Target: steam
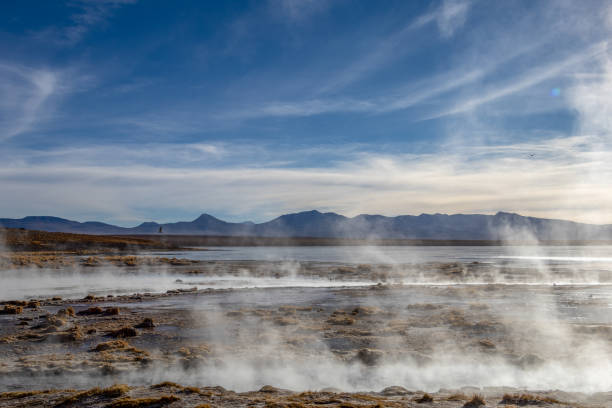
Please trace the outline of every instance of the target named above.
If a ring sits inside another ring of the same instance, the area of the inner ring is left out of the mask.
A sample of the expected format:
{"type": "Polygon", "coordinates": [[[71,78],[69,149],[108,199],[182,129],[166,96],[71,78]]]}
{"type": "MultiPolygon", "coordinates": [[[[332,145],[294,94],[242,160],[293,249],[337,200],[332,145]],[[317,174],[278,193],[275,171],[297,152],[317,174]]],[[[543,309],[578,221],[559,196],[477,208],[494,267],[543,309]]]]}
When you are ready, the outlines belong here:
{"type": "MultiPolygon", "coordinates": [[[[455,389],[465,386],[515,387],[522,389],[556,389],[590,393],[608,391],[612,380],[612,350],[606,338],[611,328],[607,314],[612,276],[608,267],[612,260],[609,247],[531,247],[403,248],[377,247],[336,248],[335,263],[321,258],[332,255],[329,250],[305,249],[307,259],[318,258],[319,262],[290,259],[262,262],[228,261],[213,262],[200,274],[181,273],[169,268],[141,266],[131,269],[108,266],[54,270],[24,269],[3,271],[0,299],[58,296],[79,298],[87,294],[124,294],[186,289],[225,289],[170,298],[153,296],[142,303],[123,303],[122,308],[174,308],[187,312],[189,324],[180,330],[186,345],[205,342],[211,351],[187,366],[177,357],[168,358],[167,350],[151,350],[156,359],[146,366],[122,370],[102,377],[96,370],[88,375],[67,372],[49,377],[42,371],[46,386],[86,387],[117,382],[146,385],[169,380],[188,385],[219,385],[235,391],[255,390],[266,384],[297,391],[334,387],[346,391],[378,391],[392,385],[434,392],[441,388],[455,389]],[[370,324],[354,332],[324,324],[332,312],[366,307],[375,311],[370,324]],[[312,308],[308,313],[291,315],[289,325],[275,323],[283,307],[312,308]],[[336,261],[353,253],[353,260],[371,260],[370,265],[336,261]],[[448,263],[440,260],[456,259],[460,253],[464,260],[448,263]]],[[[0,381],[0,387],[37,385],[42,377],[22,378],[17,374],[0,381]]],[[[268,248],[258,248],[269,258],[279,255],[268,248]]]]}

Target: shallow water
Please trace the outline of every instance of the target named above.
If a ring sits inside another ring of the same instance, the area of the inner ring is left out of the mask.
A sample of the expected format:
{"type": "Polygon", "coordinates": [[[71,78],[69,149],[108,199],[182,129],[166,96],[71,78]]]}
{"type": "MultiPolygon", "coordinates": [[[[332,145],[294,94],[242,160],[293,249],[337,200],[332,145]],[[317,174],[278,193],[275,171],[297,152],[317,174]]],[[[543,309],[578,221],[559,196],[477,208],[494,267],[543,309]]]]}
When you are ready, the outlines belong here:
{"type": "MultiPolygon", "coordinates": [[[[327,329],[313,337],[314,347],[324,347],[301,361],[310,344],[279,356],[278,351],[286,332],[267,321],[265,329],[274,331],[277,340],[245,358],[230,353],[223,356],[222,364],[213,363],[194,372],[156,367],[120,378],[110,377],[94,381],[147,383],[171,380],[193,385],[220,385],[237,390],[256,389],[265,384],[301,390],[333,386],[346,390],[378,390],[391,384],[434,391],[441,387],[478,386],[512,386],[530,388],[558,388],[588,392],[608,390],[612,380],[612,346],[608,344],[612,315],[612,281],[597,280],[599,275],[612,271],[610,247],[553,247],[543,248],[491,247],[301,247],[285,248],[253,247],[154,254],[160,256],[222,261],[243,260],[271,261],[257,263],[265,275],[238,271],[238,275],[210,274],[182,274],[159,268],[119,268],[103,267],[69,271],[37,270],[4,271],[0,299],[60,296],[75,299],[91,293],[97,295],[154,292],[195,287],[209,291],[172,296],[144,297],[136,301],[109,300],[98,303],[104,306],[117,305],[128,315],[148,316],[160,312],[185,316],[186,325],[162,324],[154,330],[165,338],[178,338],[187,344],[217,342],[227,345],[237,340],[252,339],[261,329],[261,323],[246,312],[243,318],[230,319],[227,312],[258,309],[274,314],[287,305],[314,309],[300,316],[308,323],[324,322],[337,310],[351,310],[360,306],[375,307],[385,311],[372,324],[374,341],[363,346],[354,344],[364,339],[342,334],[343,329],[327,329]],[[435,280],[435,265],[379,287],[366,268],[361,273],[335,274],[334,279],[289,273],[300,263],[315,261],[331,271],[341,265],[376,264],[480,263],[501,276],[503,268],[513,268],[514,277],[491,284],[487,281],[455,282],[442,273],[442,280],[435,280]],[[361,346],[397,351],[397,343],[410,350],[413,344],[404,342],[422,336],[429,342],[441,345],[430,353],[431,362],[424,365],[409,357],[370,367],[336,359],[329,350],[353,353],[361,346]],[[513,356],[478,349],[477,341],[484,338],[512,350],[513,356]],[[523,354],[533,352],[544,359],[541,365],[525,368],[514,361],[523,354]],[[413,322],[405,334],[386,334],[384,330],[398,323],[413,322]],[[465,326],[454,326],[443,318],[454,313],[469,319],[465,326]],[[280,268],[286,275],[275,277],[274,268],[280,268]],[[457,336],[456,349],[447,347],[452,340],[457,336]],[[471,327],[477,325],[484,327],[482,333],[471,327]]],[[[142,334],[130,341],[140,348],[150,334],[142,334]]],[[[69,301],[78,310],[92,305],[78,301],[69,301]]],[[[8,385],[18,387],[26,380],[10,378],[8,385]]],[[[70,384],[75,385],[81,379],[69,377],[70,384]]],[[[92,380],[83,378],[83,386],[89,386],[92,380]]],[[[4,316],[0,321],[12,322],[12,317],[4,316]]]]}
{"type": "Polygon", "coordinates": [[[612,267],[612,246],[447,246],[300,246],[296,247],[243,247],[205,248],[201,251],[169,252],[159,252],[154,255],[171,256],[200,260],[248,260],[271,261],[300,261],[333,262],[350,264],[407,263],[446,262],[485,262],[497,264],[511,264],[534,265],[544,263],[555,265],[565,265],[575,263],[595,264],[599,267],[612,267]]]}
{"type": "Polygon", "coordinates": [[[325,246],[321,247],[236,247],[177,252],[159,252],[146,255],[185,258],[203,261],[257,261],[266,276],[253,275],[246,269],[237,276],[224,274],[223,266],[216,272],[195,276],[178,275],[163,267],[118,268],[109,266],[90,269],[74,268],[66,270],[51,270],[25,269],[3,271],[0,300],[38,298],[56,296],[76,298],[91,294],[98,296],[151,292],[155,293],[187,288],[208,289],[235,289],[291,287],[304,288],[357,286],[368,286],[382,282],[409,285],[427,285],[482,284],[497,283],[527,285],[597,285],[601,283],[612,283],[612,246],[557,246],[553,247],[465,246],[412,247],[404,246],[374,247],[325,246]],[[300,263],[315,263],[331,270],[343,265],[377,264],[394,265],[398,270],[392,279],[386,280],[366,273],[329,275],[329,279],[295,275],[300,263]],[[487,276],[459,280],[434,275],[435,263],[454,263],[465,264],[476,263],[491,268],[492,273],[487,276]],[[431,265],[420,270],[410,270],[410,265],[431,265]],[[512,273],[501,274],[496,271],[511,269],[512,273]]]}

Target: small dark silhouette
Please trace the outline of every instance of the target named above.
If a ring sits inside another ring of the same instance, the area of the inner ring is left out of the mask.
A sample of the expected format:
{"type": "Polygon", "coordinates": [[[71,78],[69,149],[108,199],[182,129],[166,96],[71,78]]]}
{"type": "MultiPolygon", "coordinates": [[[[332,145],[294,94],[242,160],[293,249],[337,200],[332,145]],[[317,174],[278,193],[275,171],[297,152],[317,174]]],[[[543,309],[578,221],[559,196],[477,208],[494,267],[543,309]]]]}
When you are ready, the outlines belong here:
{"type": "Polygon", "coordinates": [[[160,225],[158,232],[158,233],[162,233],[163,231],[163,229],[160,225]]]}

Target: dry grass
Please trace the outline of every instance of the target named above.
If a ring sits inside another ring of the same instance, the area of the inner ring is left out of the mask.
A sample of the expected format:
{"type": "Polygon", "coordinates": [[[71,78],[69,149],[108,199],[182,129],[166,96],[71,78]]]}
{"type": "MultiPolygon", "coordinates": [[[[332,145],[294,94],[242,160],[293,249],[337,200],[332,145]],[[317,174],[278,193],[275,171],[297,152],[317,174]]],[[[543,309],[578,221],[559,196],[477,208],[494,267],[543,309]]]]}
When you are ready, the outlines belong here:
{"type": "Polygon", "coordinates": [[[150,354],[146,351],[137,348],[132,346],[124,340],[113,340],[101,343],[100,343],[88,351],[95,352],[127,352],[147,356],[150,354]]]}
{"type": "Polygon", "coordinates": [[[550,397],[546,397],[538,396],[530,394],[504,394],[500,403],[506,405],[516,405],[520,406],[531,405],[538,405],[560,403],[560,401],[550,397]]]}
{"type": "Polygon", "coordinates": [[[165,381],[160,383],[152,385],[150,388],[152,389],[169,388],[175,388],[181,390],[183,389],[183,386],[174,382],[169,381],[165,381]]]}
{"type": "Polygon", "coordinates": [[[199,394],[203,392],[197,387],[187,386],[183,386],[179,384],[172,382],[168,381],[164,381],[164,382],[153,385],[149,388],[153,389],[168,388],[169,388],[177,390],[180,392],[187,393],[195,393],[199,394]]]}
{"type": "Polygon", "coordinates": [[[69,330],[60,332],[56,332],[48,334],[45,338],[49,341],[55,342],[66,343],[78,341],[82,340],[84,336],[83,336],[82,332],[77,325],[69,330]]]}
{"type": "Polygon", "coordinates": [[[14,315],[21,314],[23,311],[23,306],[16,306],[8,304],[7,304],[2,308],[4,309],[0,309],[0,315],[14,315]]]}
{"type": "Polygon", "coordinates": [[[470,400],[463,405],[463,408],[477,408],[486,404],[486,403],[483,397],[479,395],[474,395],[471,400],[470,400]]]}
{"type": "Polygon", "coordinates": [[[332,315],[327,321],[327,323],[334,325],[352,325],[355,323],[355,319],[349,316],[337,315],[332,315]]]}
{"type": "Polygon", "coordinates": [[[36,309],[40,307],[41,305],[40,301],[35,300],[31,300],[27,302],[26,306],[27,308],[36,309]]]}
{"type": "Polygon", "coordinates": [[[427,393],[424,393],[422,396],[416,399],[415,398],[415,402],[420,403],[429,403],[433,402],[433,397],[427,393]]]}
{"type": "Polygon", "coordinates": [[[85,253],[92,252],[108,251],[110,249],[121,251],[133,249],[148,249],[177,248],[176,245],[163,242],[135,237],[100,235],[90,235],[55,232],[35,231],[15,229],[10,228],[8,229],[3,229],[6,246],[13,251],[26,251],[51,253],[50,257],[54,257],[53,251],[85,253]]]}
{"type": "Polygon", "coordinates": [[[98,315],[103,315],[107,316],[118,315],[119,313],[119,308],[117,307],[112,307],[106,308],[104,311],[101,307],[95,306],[78,312],[77,315],[81,316],[98,315]]]}
{"type": "Polygon", "coordinates": [[[110,350],[119,349],[125,349],[129,347],[129,345],[126,341],[122,340],[111,340],[113,341],[109,341],[101,343],[100,343],[91,349],[90,350],[90,351],[99,352],[110,350]]]}
{"type": "Polygon", "coordinates": [[[104,389],[97,387],[71,395],[71,396],[63,400],[54,407],[58,408],[68,406],[75,404],[81,404],[82,401],[89,398],[96,397],[116,398],[121,396],[128,392],[130,388],[126,385],[122,384],[118,384],[104,389]]]}
{"type": "Polygon", "coordinates": [[[155,326],[155,325],[152,318],[144,318],[142,322],[134,326],[136,328],[154,328],[155,326]]]}
{"type": "Polygon", "coordinates": [[[457,394],[453,394],[445,398],[448,401],[466,401],[470,399],[469,397],[464,394],[458,393],[457,394]]]}
{"type": "Polygon", "coordinates": [[[351,311],[351,315],[366,315],[366,316],[378,314],[383,312],[380,308],[369,306],[358,306],[351,311]]]}
{"type": "Polygon", "coordinates": [[[380,362],[384,355],[382,351],[378,350],[370,349],[360,349],[356,355],[356,359],[357,359],[364,364],[369,366],[373,366],[380,362]]]}
{"type": "Polygon", "coordinates": [[[294,325],[298,324],[298,320],[294,318],[284,316],[281,316],[274,318],[273,323],[279,326],[285,326],[294,325]]]}
{"type": "Polygon", "coordinates": [[[495,343],[488,339],[482,339],[478,341],[478,343],[479,345],[487,349],[495,349],[496,347],[495,343]]]}
{"type": "Polygon", "coordinates": [[[75,312],[73,308],[72,307],[68,307],[64,309],[60,309],[56,314],[57,317],[62,317],[64,318],[69,317],[73,317],[75,316],[75,312]]]}
{"type": "Polygon", "coordinates": [[[120,310],[119,307],[109,307],[105,309],[103,314],[107,316],[113,316],[118,315],[120,314],[120,310]]]}
{"type": "Polygon", "coordinates": [[[130,327],[125,327],[109,332],[109,336],[116,338],[122,338],[133,337],[137,336],[137,332],[134,328],[130,327]]]}
{"type": "Polygon", "coordinates": [[[56,392],[56,390],[38,390],[34,391],[17,391],[0,393],[0,399],[17,399],[24,398],[37,395],[48,394],[56,392]]]}
{"type": "Polygon", "coordinates": [[[16,306],[26,306],[28,302],[24,300],[11,300],[3,302],[7,305],[16,306]]]}
{"type": "Polygon", "coordinates": [[[167,405],[180,400],[180,398],[174,395],[165,395],[160,397],[154,398],[123,398],[119,400],[113,402],[107,405],[108,408],[137,408],[167,405]]]}

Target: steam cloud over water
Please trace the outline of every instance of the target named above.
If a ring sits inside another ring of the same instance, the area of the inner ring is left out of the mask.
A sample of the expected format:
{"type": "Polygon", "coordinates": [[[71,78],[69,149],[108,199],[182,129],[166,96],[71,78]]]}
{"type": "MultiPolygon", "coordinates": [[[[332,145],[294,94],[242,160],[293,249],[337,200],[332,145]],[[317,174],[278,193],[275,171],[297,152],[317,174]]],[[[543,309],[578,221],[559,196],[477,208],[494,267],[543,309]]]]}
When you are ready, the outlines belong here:
{"type": "MultiPolygon", "coordinates": [[[[195,274],[165,266],[128,268],[111,266],[82,267],[60,270],[18,269],[6,271],[0,291],[0,300],[64,296],[78,311],[90,306],[79,299],[87,295],[127,295],[100,301],[102,306],[119,305],[128,315],[172,310],[181,315],[188,326],[178,329],[172,321],[155,329],[159,334],[179,330],[184,344],[208,344],[205,355],[187,366],[177,357],[153,362],[144,368],[120,371],[104,377],[66,374],[49,378],[42,374],[49,386],[63,382],[84,387],[117,382],[149,384],[168,380],[191,385],[218,385],[237,391],[255,390],[266,384],[298,391],[333,387],[346,391],[378,391],[393,384],[432,392],[442,388],[504,386],[525,389],[559,389],[589,393],[607,391],[612,380],[612,351],[608,339],[612,325],[609,311],[612,288],[607,248],[531,248],[523,255],[520,248],[504,249],[439,248],[422,250],[417,263],[397,263],[400,248],[338,248],[335,254],[326,249],[317,256],[317,249],[293,250],[295,259],[325,258],[320,262],[281,259],[274,261],[205,261],[202,272],[195,274]],[[353,251],[359,260],[383,260],[388,263],[360,264],[337,262],[353,251]],[[193,288],[201,291],[161,297],[154,294],[193,288]],[[453,259],[459,252],[464,262],[439,262],[453,259]],[[125,302],[138,293],[138,300],[125,302]]],[[[33,381],[15,376],[0,382],[3,388],[33,381]]],[[[193,258],[224,256],[210,252],[191,252],[193,258]]],[[[150,353],[163,355],[160,345],[152,343],[150,353]]],[[[227,258],[247,256],[225,251],[227,258]]],[[[259,248],[263,256],[271,256],[268,248],[259,248]]],[[[414,247],[404,251],[414,255],[414,247]]],[[[251,256],[257,251],[245,249],[251,256]]]]}

